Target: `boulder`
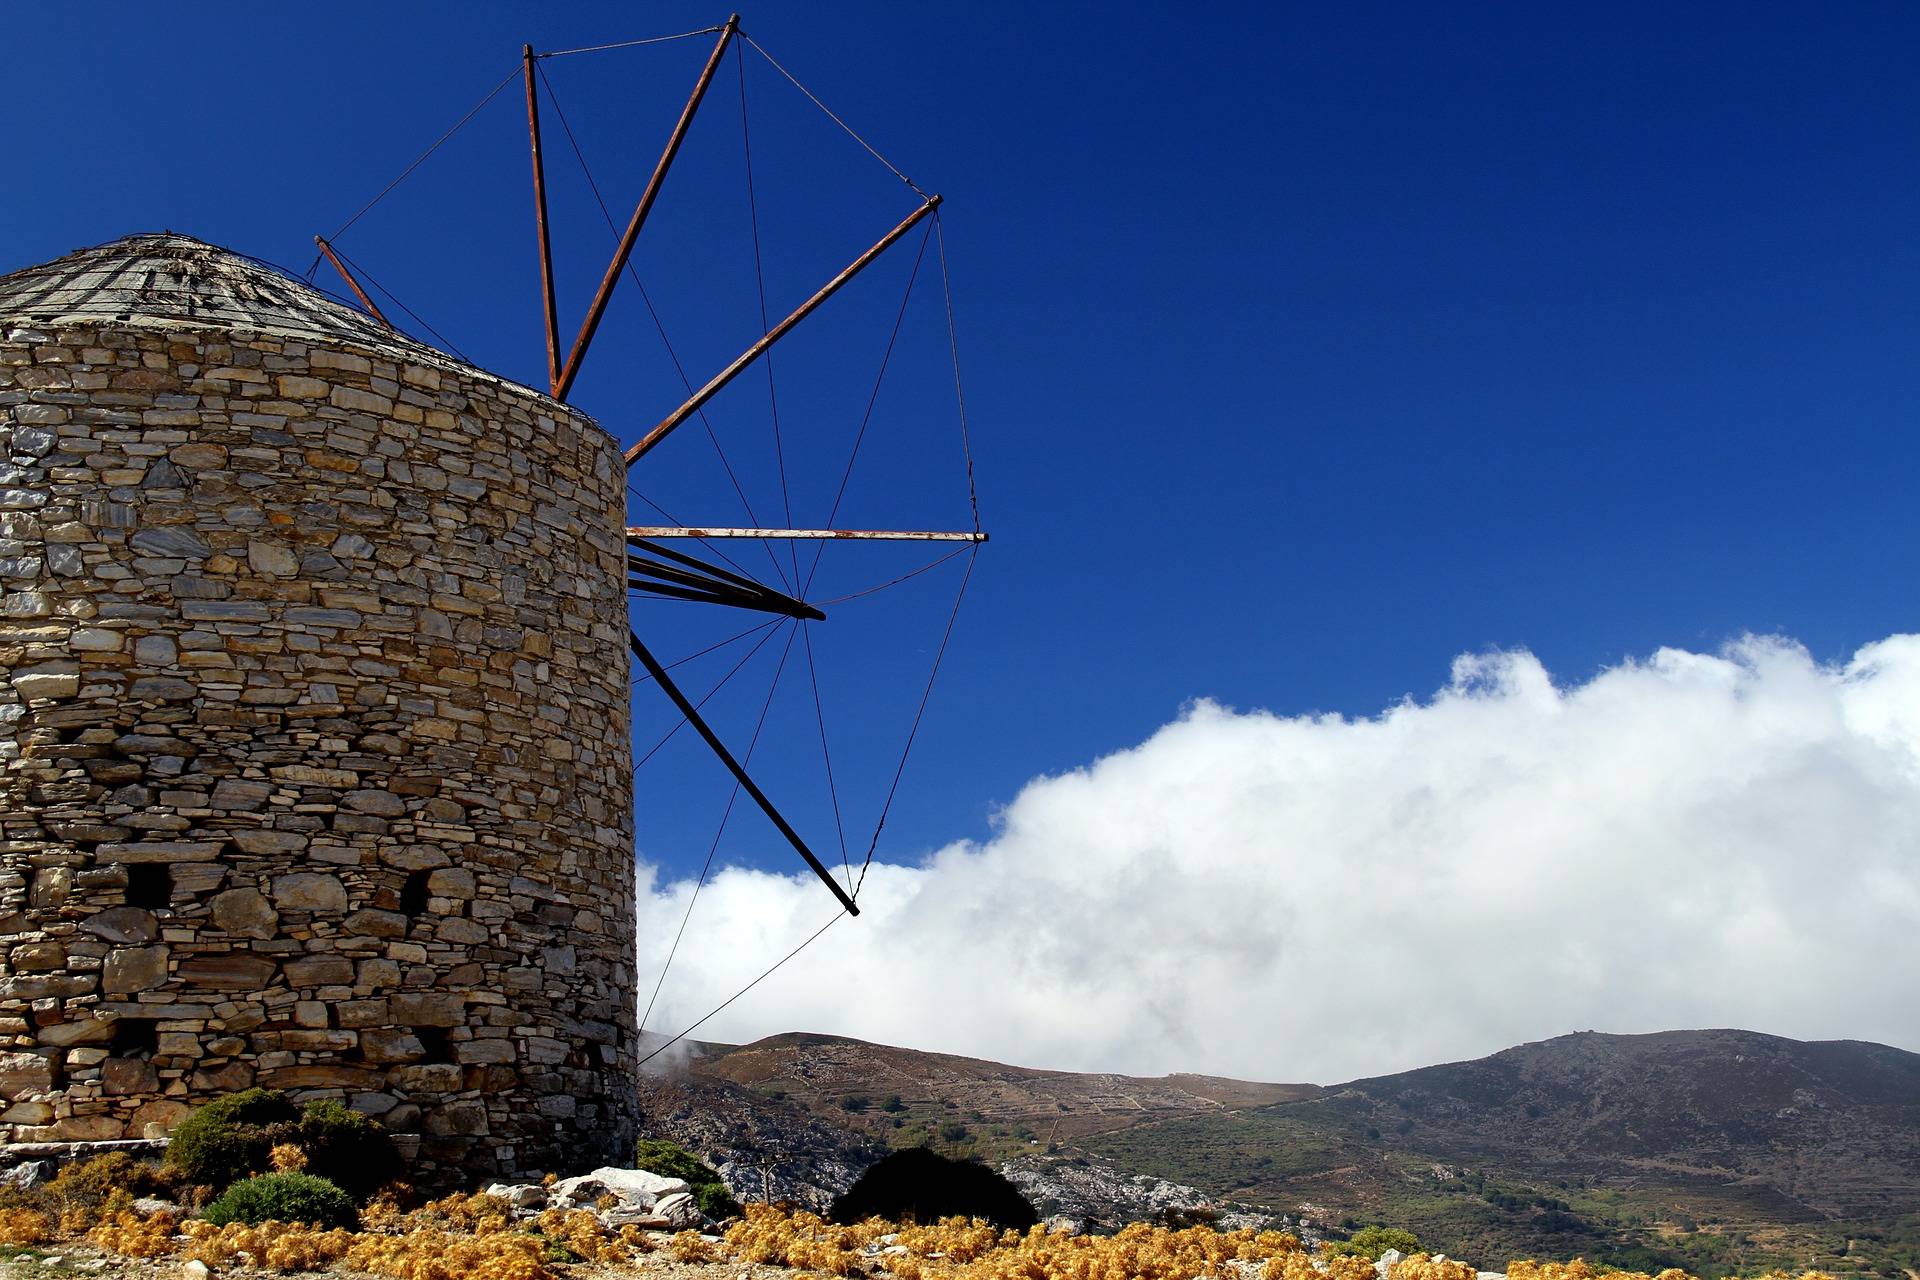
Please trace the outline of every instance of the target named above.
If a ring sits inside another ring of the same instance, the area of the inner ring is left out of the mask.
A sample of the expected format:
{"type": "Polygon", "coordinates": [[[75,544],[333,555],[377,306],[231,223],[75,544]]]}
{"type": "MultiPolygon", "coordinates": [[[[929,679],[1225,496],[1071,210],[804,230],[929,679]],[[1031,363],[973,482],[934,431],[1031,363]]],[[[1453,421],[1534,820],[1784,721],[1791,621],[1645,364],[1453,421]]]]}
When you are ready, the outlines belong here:
{"type": "Polygon", "coordinates": [[[684,1180],[666,1177],[641,1170],[602,1167],[588,1174],[559,1181],[550,1190],[549,1201],[558,1208],[591,1208],[609,1194],[621,1202],[621,1207],[652,1212],[660,1198],[688,1192],[690,1188],[684,1180]]]}
{"type": "Polygon", "coordinates": [[[675,1192],[657,1197],[653,1205],[652,1214],[667,1221],[669,1229],[678,1230],[698,1227],[704,1224],[705,1218],[690,1192],[675,1192]]]}
{"type": "Polygon", "coordinates": [[[538,1210],[546,1207],[548,1200],[547,1188],[539,1184],[493,1184],[485,1188],[483,1194],[505,1200],[515,1210],[538,1210]]]}

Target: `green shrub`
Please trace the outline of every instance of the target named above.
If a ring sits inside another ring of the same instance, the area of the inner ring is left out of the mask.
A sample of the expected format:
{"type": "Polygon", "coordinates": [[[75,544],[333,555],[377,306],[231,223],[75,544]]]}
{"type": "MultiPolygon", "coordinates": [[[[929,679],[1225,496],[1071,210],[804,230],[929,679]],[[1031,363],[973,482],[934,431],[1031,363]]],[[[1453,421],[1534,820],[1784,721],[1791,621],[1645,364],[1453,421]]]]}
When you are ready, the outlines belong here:
{"type": "Polygon", "coordinates": [[[204,1218],[217,1226],[232,1223],[258,1224],[270,1220],[291,1223],[307,1223],[321,1228],[342,1227],[351,1229],[358,1226],[358,1213],[350,1196],[329,1180],[304,1173],[283,1172],[259,1175],[234,1183],[204,1211],[204,1218]]]}
{"type": "Polygon", "coordinates": [[[404,1173],[401,1160],[383,1126],[333,1100],[315,1100],[299,1110],[280,1092],[256,1088],[218,1098],[192,1111],[175,1130],[165,1161],[186,1180],[221,1190],[248,1176],[270,1172],[272,1147],[292,1143],[307,1156],[307,1172],[342,1189],[360,1203],[404,1173]]]}
{"type": "Polygon", "coordinates": [[[738,1215],[742,1210],[717,1172],[685,1148],[666,1140],[642,1139],[637,1143],[634,1167],[665,1177],[674,1177],[686,1181],[698,1207],[707,1217],[717,1220],[738,1215]]]}
{"type": "Polygon", "coordinates": [[[309,1157],[306,1172],[333,1182],[361,1204],[386,1185],[400,1179],[404,1171],[401,1159],[383,1125],[331,1099],[308,1102],[300,1117],[297,1134],[293,1139],[309,1157]]]}
{"type": "Polygon", "coordinates": [[[300,1117],[292,1103],[276,1091],[255,1088],[218,1098],[195,1109],[175,1129],[164,1160],[190,1181],[219,1189],[268,1168],[271,1146],[292,1137],[300,1117]]]}
{"type": "Polygon", "coordinates": [[[1408,1231],[1380,1226],[1369,1226],[1353,1233],[1349,1240],[1325,1245],[1322,1251],[1329,1256],[1357,1256],[1376,1262],[1387,1250],[1397,1250],[1407,1256],[1423,1251],[1416,1236],[1408,1231]]]}

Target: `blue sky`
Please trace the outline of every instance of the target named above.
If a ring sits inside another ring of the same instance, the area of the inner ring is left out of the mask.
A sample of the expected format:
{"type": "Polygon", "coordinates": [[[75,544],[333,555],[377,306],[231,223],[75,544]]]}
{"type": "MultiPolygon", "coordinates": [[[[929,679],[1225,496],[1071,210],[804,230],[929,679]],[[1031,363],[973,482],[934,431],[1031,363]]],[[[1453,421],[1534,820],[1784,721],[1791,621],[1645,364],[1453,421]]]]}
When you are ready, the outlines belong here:
{"type": "MultiPolygon", "coordinates": [[[[1910,67],[1920,13],[1896,5],[1286,6],[767,5],[744,10],[744,28],[919,183],[948,197],[944,216],[988,547],[882,853],[898,861],[986,826],[1024,782],[1141,740],[1198,696],[1245,708],[1366,714],[1441,686],[1456,653],[1524,647],[1567,681],[1668,644],[1709,650],[1748,631],[1791,635],[1826,660],[1913,625],[1916,325],[1920,318],[1920,84],[1910,67]]],[[[314,233],[335,228],[514,66],[522,40],[550,50],[684,30],[723,20],[724,7],[472,5],[18,7],[9,12],[9,188],[0,205],[0,269],[135,231],[171,227],[305,270],[314,233]]],[[[476,360],[528,380],[540,366],[523,122],[515,85],[342,239],[342,246],[476,360]]],[[[733,63],[729,61],[635,259],[696,382],[759,332],[733,63]]],[[[749,55],[747,71],[770,307],[780,313],[912,207],[912,197],[749,55]]],[[[847,606],[816,634],[847,824],[863,840],[955,584],[953,564],[870,607],[847,606]]],[[[919,280],[849,513],[863,522],[966,523],[936,274],[919,280]]],[[[777,360],[800,515],[821,511],[912,263],[899,249],[777,360]]],[[[705,52],[707,38],[545,64],[618,219],[623,219],[705,52]]],[[[629,440],[678,400],[678,385],[635,295],[622,292],[574,399],[629,440]]],[[[674,870],[698,865],[726,788],[704,757],[676,743],[642,779],[642,848],[674,870]]],[[[565,330],[605,263],[608,235],[548,119],[565,330]]],[[[774,789],[824,845],[831,818],[815,775],[812,703],[792,684],[760,759],[774,789]]],[[[689,520],[733,519],[738,510],[689,428],[639,483],[689,520]]],[[[777,507],[762,383],[742,382],[713,416],[765,517],[777,507]]],[[[668,657],[715,633],[676,604],[640,614],[668,657]]],[[[839,551],[825,580],[852,589],[916,562],[839,551]]],[[[731,738],[749,733],[765,675],[715,712],[731,738]]],[[[724,856],[785,867],[791,859],[750,824],[724,856]]],[[[663,720],[643,698],[637,735],[663,720]]]]}

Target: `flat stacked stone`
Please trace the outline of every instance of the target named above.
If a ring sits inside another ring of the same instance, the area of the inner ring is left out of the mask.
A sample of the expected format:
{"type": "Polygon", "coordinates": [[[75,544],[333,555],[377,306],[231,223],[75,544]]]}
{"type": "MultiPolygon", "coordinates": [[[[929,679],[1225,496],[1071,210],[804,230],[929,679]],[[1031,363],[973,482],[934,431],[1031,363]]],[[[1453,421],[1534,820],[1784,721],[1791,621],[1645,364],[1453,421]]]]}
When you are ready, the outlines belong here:
{"type": "Polygon", "coordinates": [[[198,1101],[253,1084],[342,1099],[403,1135],[428,1183],[626,1160],[634,1126],[633,881],[624,576],[624,472],[615,441],[570,408],[415,343],[261,266],[184,237],[133,237],[0,282],[0,1142],[157,1137],[198,1101]]]}

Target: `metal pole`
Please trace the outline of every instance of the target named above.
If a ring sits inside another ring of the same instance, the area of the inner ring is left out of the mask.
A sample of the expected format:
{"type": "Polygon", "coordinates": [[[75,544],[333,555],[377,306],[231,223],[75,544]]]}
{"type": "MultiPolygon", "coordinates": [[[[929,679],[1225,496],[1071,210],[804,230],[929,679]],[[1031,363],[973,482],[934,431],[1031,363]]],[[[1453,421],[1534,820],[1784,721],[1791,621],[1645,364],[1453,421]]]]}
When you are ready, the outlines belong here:
{"type": "Polygon", "coordinates": [[[617,281],[627,262],[639,234],[729,43],[738,30],[739,14],[729,17],[656,166],[643,192],[611,262],[597,290],[576,340],[555,381],[553,393],[556,399],[564,400],[570,391],[617,281]]]}
{"type": "Polygon", "coordinates": [[[626,527],[625,534],[630,539],[687,538],[702,539],[738,538],[820,540],[921,541],[983,543],[989,540],[989,534],[977,531],[908,531],[659,526],[626,527]]]}
{"type": "Polygon", "coordinates": [[[367,311],[390,330],[395,328],[374,303],[335,253],[331,246],[323,237],[316,235],[314,241],[328,261],[332,264],[367,311]]]}
{"type": "Polygon", "coordinates": [[[921,220],[936,210],[943,198],[936,194],[927,201],[742,354],[625,453],[625,463],[629,468],[769,349],[782,337],[841,289],[921,220]]]}
{"type": "Polygon", "coordinates": [[[523,46],[523,59],[539,254],[550,389],[557,392],[560,369],[559,362],[556,303],[553,281],[541,136],[537,101],[535,55],[530,43],[523,46]]]}
{"type": "Polygon", "coordinates": [[[665,669],[646,648],[635,633],[630,630],[630,647],[634,654],[688,722],[707,743],[770,820],[851,915],[860,914],[857,905],[760,789],[701,716],[695,706],[671,680],[665,669]]]}

